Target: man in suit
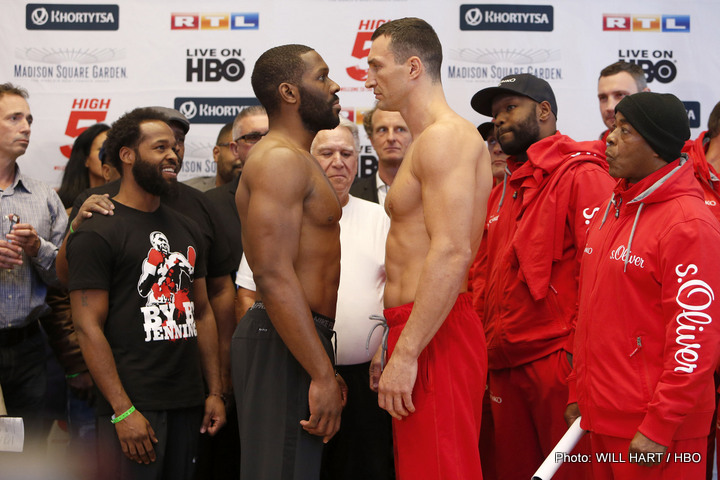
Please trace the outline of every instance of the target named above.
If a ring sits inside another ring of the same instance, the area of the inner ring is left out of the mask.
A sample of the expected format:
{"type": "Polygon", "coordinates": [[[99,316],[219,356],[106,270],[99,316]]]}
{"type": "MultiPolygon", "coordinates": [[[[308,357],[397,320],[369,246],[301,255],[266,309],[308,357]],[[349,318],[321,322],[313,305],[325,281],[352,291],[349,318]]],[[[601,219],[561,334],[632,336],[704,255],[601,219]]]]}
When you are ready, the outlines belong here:
{"type": "Polygon", "coordinates": [[[376,173],[370,176],[356,179],[351,188],[350,194],[357,197],[383,205],[389,187],[393,181],[412,139],[411,132],[399,112],[384,111],[375,107],[364,115],[363,124],[368,137],[378,157],[378,168],[376,173]]]}

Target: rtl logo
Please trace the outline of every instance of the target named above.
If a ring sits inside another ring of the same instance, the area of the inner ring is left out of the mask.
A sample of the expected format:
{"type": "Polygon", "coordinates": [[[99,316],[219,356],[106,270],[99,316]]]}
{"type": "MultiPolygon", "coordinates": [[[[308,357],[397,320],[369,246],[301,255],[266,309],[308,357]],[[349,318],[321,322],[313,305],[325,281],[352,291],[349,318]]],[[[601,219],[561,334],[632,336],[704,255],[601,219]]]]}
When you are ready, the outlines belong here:
{"type": "MultiPolygon", "coordinates": [[[[390,20],[361,20],[351,55],[359,60],[366,58],[369,53],[371,42],[371,37],[374,31],[381,25],[390,20]]],[[[358,65],[346,68],[346,70],[349,76],[355,80],[364,82],[367,78],[367,69],[362,68],[358,65]]]]}
{"type": "Polygon", "coordinates": [[[171,16],[171,30],[178,30],[257,30],[259,27],[259,13],[173,13],[171,16]]]}
{"type": "Polygon", "coordinates": [[[603,14],[603,31],[624,31],[647,32],[690,32],[690,15],[633,15],[611,14],[603,14]]]}
{"type": "MultiPolygon", "coordinates": [[[[65,134],[74,139],[90,126],[96,123],[103,122],[106,118],[111,99],[90,98],[88,99],[76,98],[73,102],[72,107],[66,128],[65,134]]],[[[72,144],[70,145],[64,145],[60,147],[60,152],[68,159],[72,150],[72,144]]]]}

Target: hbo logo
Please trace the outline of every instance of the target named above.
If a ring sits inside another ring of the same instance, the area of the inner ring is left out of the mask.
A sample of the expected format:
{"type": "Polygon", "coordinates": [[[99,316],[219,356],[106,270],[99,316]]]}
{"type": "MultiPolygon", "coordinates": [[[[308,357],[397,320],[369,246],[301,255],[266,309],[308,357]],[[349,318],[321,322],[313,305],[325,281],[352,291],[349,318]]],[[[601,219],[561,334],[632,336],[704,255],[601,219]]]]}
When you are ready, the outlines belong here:
{"type": "Polygon", "coordinates": [[[661,83],[669,83],[674,80],[677,74],[677,68],[674,63],[669,60],[662,60],[655,62],[649,60],[639,59],[634,60],[630,60],[630,63],[635,63],[641,67],[645,73],[647,82],[649,83],[655,80],[661,83]]]}
{"type": "Polygon", "coordinates": [[[202,59],[187,58],[187,67],[186,82],[199,81],[216,82],[222,79],[234,82],[239,80],[244,76],[245,70],[244,64],[238,59],[234,58],[230,58],[223,61],[212,58],[202,59]]]}

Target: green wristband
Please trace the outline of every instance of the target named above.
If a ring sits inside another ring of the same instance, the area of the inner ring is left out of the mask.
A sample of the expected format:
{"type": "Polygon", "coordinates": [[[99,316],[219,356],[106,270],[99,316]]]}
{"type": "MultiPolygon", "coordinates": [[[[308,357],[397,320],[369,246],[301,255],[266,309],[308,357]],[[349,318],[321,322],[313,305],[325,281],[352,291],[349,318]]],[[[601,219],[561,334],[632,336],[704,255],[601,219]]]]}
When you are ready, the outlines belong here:
{"type": "Polygon", "coordinates": [[[65,375],[65,378],[68,379],[72,379],[78,377],[81,373],[79,372],[77,373],[65,375]]]}
{"type": "Polygon", "coordinates": [[[111,422],[112,424],[116,424],[123,420],[133,413],[136,410],[134,406],[131,406],[129,409],[117,417],[113,414],[111,418],[111,422]]]}
{"type": "Polygon", "coordinates": [[[71,234],[75,233],[73,229],[72,223],[70,223],[69,233],[71,234]]]}

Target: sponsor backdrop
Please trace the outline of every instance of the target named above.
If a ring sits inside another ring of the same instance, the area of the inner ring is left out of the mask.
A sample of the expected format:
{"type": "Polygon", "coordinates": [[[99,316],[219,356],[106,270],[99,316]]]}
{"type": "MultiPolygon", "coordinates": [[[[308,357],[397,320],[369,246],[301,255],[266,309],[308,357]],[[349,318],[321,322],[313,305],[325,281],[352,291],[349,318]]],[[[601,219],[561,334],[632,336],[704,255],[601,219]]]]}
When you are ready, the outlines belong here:
{"type": "MultiPolygon", "coordinates": [[[[256,103],[250,83],[251,68],[259,55],[270,47],[286,43],[302,43],[316,48],[330,66],[331,76],[341,87],[340,97],[345,116],[361,125],[363,112],[374,104],[373,94],[364,88],[371,34],[376,27],[389,20],[413,15],[426,19],[436,28],[444,48],[442,79],[450,105],[475,124],[488,120],[470,109],[469,100],[477,90],[496,84],[505,74],[527,72],[548,79],[555,91],[559,106],[558,123],[560,130],[578,140],[595,139],[604,128],[597,107],[596,88],[599,69],[622,58],[644,67],[652,91],[675,93],[686,104],[694,137],[706,128],[708,114],[719,99],[720,53],[716,46],[720,5],[717,0],[572,2],[564,0],[475,3],[446,0],[347,0],[163,1],[117,0],[113,2],[37,3],[3,2],[0,35],[0,82],[10,81],[27,87],[35,120],[30,148],[19,164],[32,175],[57,187],[74,138],[88,125],[100,121],[109,123],[135,106],[162,105],[180,109],[191,121],[181,179],[214,174],[211,152],[218,130],[245,105],[256,103]]],[[[376,160],[364,136],[358,174],[371,174],[376,160]]]]}

